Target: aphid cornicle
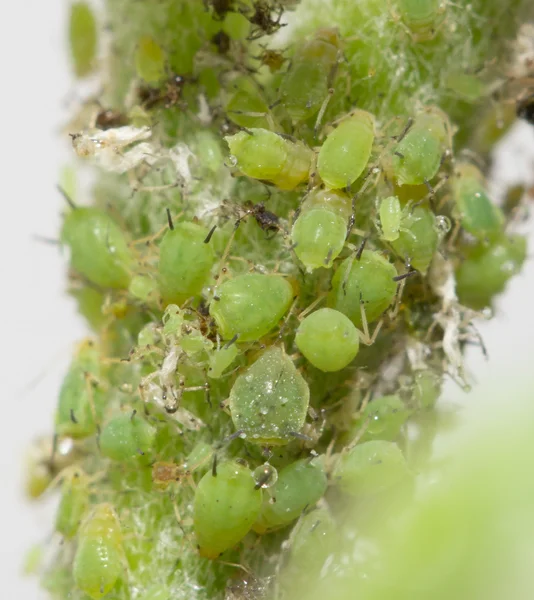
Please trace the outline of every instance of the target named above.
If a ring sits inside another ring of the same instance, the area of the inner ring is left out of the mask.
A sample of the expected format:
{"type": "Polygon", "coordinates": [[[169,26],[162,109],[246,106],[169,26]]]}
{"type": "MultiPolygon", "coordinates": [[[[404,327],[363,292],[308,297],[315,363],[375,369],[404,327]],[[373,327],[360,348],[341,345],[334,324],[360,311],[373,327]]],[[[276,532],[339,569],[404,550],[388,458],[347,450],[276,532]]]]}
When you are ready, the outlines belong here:
{"type": "Polygon", "coordinates": [[[219,333],[224,340],[230,340],[235,337],[239,342],[254,341],[259,339],[271,331],[277,324],[290,307],[294,294],[292,286],[287,279],[279,275],[269,275],[253,273],[249,273],[229,279],[216,288],[216,295],[210,305],[209,310],[217,325],[219,333]]]}
{"type": "Polygon", "coordinates": [[[393,301],[396,291],[396,284],[393,278],[397,276],[396,268],[390,263],[379,252],[364,250],[359,260],[354,257],[349,257],[342,262],[336,271],[332,280],[332,288],[327,298],[327,305],[345,314],[353,322],[356,327],[362,327],[363,323],[362,314],[362,305],[368,323],[375,322],[393,301]]]}
{"type": "Polygon", "coordinates": [[[313,152],[302,141],[289,139],[281,135],[265,129],[251,128],[226,138],[231,154],[239,170],[245,175],[252,178],[270,182],[283,190],[291,190],[308,179],[309,173],[313,159],[313,152]]]}
{"type": "Polygon", "coordinates": [[[468,163],[462,163],[455,166],[455,178],[453,182],[453,189],[455,205],[462,227],[469,233],[479,239],[494,239],[501,234],[504,222],[504,217],[500,209],[490,200],[484,181],[484,177],[478,168],[468,163]]]}
{"type": "Polygon", "coordinates": [[[98,600],[111,591],[123,573],[124,553],[122,543],[122,534],[119,519],[111,504],[99,504],[94,508],[81,525],[78,537],[78,543],[73,563],[73,575],[77,586],[94,600],[98,600]]]}
{"type": "Polygon", "coordinates": [[[398,485],[413,482],[413,476],[399,447],[393,442],[381,440],[376,440],[358,444],[340,455],[333,473],[333,482],[345,493],[359,497],[367,497],[384,492],[398,485]]]}
{"type": "Polygon", "coordinates": [[[127,289],[130,280],[133,263],[133,257],[123,232],[112,218],[106,213],[96,208],[88,207],[80,207],[72,209],[65,217],[61,233],[61,241],[68,246],[70,253],[70,263],[73,269],[96,285],[107,288],[127,289]]]}
{"type": "Polygon", "coordinates": [[[71,6],[70,14],[69,31],[71,54],[75,73],[79,77],[83,77],[89,74],[94,68],[97,50],[97,29],[95,17],[90,5],[86,2],[74,2],[71,6]]]}
{"type": "Polygon", "coordinates": [[[443,20],[447,2],[447,0],[398,0],[398,6],[402,20],[409,30],[414,41],[419,42],[429,41],[434,38],[437,30],[443,20]]]}
{"type": "Polygon", "coordinates": [[[215,260],[215,255],[212,244],[204,243],[208,233],[207,229],[194,223],[188,222],[175,223],[165,234],[159,248],[159,262],[158,266],[160,291],[165,305],[173,303],[179,305],[189,298],[199,294],[206,283],[215,260]]]}
{"type": "Polygon", "coordinates": [[[343,249],[346,239],[348,222],[352,212],[352,202],[348,196],[337,191],[319,190],[312,191],[302,205],[299,215],[292,226],[291,238],[295,253],[309,272],[321,267],[330,268],[337,257],[343,249]]]}
{"type": "Polygon", "coordinates": [[[92,340],[88,339],[81,343],[64,379],[60,391],[55,421],[55,431],[60,436],[69,436],[73,438],[81,438],[95,434],[102,413],[105,396],[100,382],[101,372],[101,360],[98,348],[92,340]]]}
{"type": "Polygon", "coordinates": [[[329,95],[329,89],[333,83],[340,54],[340,38],[338,30],[334,28],[319,29],[313,38],[297,47],[291,60],[290,65],[282,80],[279,90],[279,99],[292,120],[296,122],[304,121],[316,115],[329,95]]]}
{"type": "Polygon", "coordinates": [[[279,473],[277,482],[265,492],[259,517],[253,527],[258,534],[285,526],[298,518],[306,508],[311,508],[325,493],[327,486],[327,478],[320,460],[300,459],[283,468],[279,473]]]}
{"type": "Polygon", "coordinates": [[[193,512],[194,527],[200,555],[206,558],[215,559],[223,552],[239,543],[250,530],[260,511],[262,500],[262,494],[261,489],[257,489],[251,472],[249,468],[237,462],[229,461],[218,465],[214,464],[214,468],[206,473],[199,483],[195,493],[193,512]]]}
{"type": "Polygon", "coordinates": [[[151,425],[141,416],[137,415],[135,411],[131,411],[111,418],[103,427],[99,437],[99,446],[103,455],[113,460],[124,462],[146,454],[152,449],[156,432],[155,428],[151,425]]]}
{"type": "Polygon", "coordinates": [[[230,392],[229,405],[232,420],[236,429],[246,436],[247,441],[265,445],[284,445],[299,434],[304,424],[309,403],[310,391],[307,383],[282,348],[271,346],[262,353],[258,359],[237,378],[230,392]]]}
{"type": "Polygon", "coordinates": [[[445,114],[437,108],[429,108],[415,117],[413,123],[385,157],[384,162],[384,167],[389,176],[396,180],[399,185],[414,185],[429,184],[439,170],[448,142],[450,125],[445,114]]]}
{"type": "Polygon", "coordinates": [[[368,163],[371,155],[375,134],[374,117],[368,112],[361,110],[355,110],[340,122],[337,126],[327,137],[320,149],[317,160],[317,170],[326,187],[333,189],[338,189],[348,187],[360,177],[368,163]]]}
{"type": "Polygon", "coordinates": [[[309,362],[317,368],[325,372],[338,371],[347,366],[358,354],[359,346],[359,335],[358,331],[352,322],[345,314],[330,308],[322,308],[308,315],[301,323],[296,333],[295,340],[296,345],[309,362]]]}

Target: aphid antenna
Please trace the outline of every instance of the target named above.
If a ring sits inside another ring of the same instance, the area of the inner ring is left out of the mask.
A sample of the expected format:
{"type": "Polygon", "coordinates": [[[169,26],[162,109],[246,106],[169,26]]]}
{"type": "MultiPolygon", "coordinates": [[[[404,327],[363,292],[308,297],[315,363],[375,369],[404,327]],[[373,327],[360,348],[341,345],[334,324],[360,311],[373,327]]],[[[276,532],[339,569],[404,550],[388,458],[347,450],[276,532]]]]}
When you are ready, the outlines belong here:
{"type": "Polygon", "coordinates": [[[217,224],[215,224],[210,230],[208,233],[208,234],[204,240],[204,243],[207,244],[210,242],[212,237],[214,233],[217,228],[217,224]]]}
{"type": "Polygon", "coordinates": [[[61,241],[59,239],[51,238],[37,234],[32,234],[32,239],[37,242],[49,245],[59,246],[61,245],[61,241]]]}
{"type": "Polygon", "coordinates": [[[56,188],[63,197],[72,210],[76,210],[78,207],[71,198],[61,185],[57,184],[56,188]]]}

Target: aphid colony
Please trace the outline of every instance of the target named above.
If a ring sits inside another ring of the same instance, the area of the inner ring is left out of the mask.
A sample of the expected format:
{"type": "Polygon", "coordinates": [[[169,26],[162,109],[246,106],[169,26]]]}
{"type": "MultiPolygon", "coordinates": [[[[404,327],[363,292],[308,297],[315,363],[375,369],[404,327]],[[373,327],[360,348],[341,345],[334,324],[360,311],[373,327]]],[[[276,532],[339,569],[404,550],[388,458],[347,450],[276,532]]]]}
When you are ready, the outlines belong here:
{"type": "MultiPolygon", "coordinates": [[[[461,364],[462,345],[478,340],[470,322],[473,312],[487,308],[527,256],[524,239],[511,233],[512,217],[493,203],[476,157],[461,158],[454,151],[455,125],[436,104],[414,105],[412,114],[383,119],[340,93],[350,78],[339,29],[322,28],[286,52],[255,44],[250,66],[233,58],[237,46],[279,30],[285,2],[216,0],[182,7],[181,20],[196,14],[198,30],[205,25],[206,44],[198,49],[221,66],[233,61],[229,87],[210,91],[205,70],[176,72],[176,56],[149,35],[138,37],[130,63],[135,70],[124,105],[101,109],[90,127],[71,136],[77,156],[92,159],[110,178],[112,193],[99,191],[96,206],[81,206],[67,195],[60,241],[68,256],[73,296],[97,335],[80,342],[59,393],[53,441],[45,456],[34,461],[27,488],[35,498],[59,482],[62,493],[54,528],[64,541],[47,584],[52,591],[66,585],[90,598],[171,600],[186,581],[202,590],[210,578],[225,582],[237,567],[265,582],[280,568],[280,560],[263,560],[269,552],[277,554],[285,535],[293,553],[313,562],[309,543],[339,526],[332,509],[354,501],[373,506],[399,486],[411,493],[419,466],[428,457],[429,447],[406,432],[433,409],[447,371],[467,387],[461,364]],[[185,141],[171,147],[167,140],[178,130],[185,141]],[[150,572],[166,572],[166,581],[153,581],[150,572]],[[255,79],[254,70],[263,69],[268,76],[255,79]],[[131,217],[141,205],[148,215],[131,217]]],[[[391,21],[412,45],[433,42],[443,24],[448,3],[399,1],[391,12],[391,21]]],[[[94,20],[85,3],[76,2],[71,14],[72,53],[77,75],[84,76],[95,66],[94,20]]]]}

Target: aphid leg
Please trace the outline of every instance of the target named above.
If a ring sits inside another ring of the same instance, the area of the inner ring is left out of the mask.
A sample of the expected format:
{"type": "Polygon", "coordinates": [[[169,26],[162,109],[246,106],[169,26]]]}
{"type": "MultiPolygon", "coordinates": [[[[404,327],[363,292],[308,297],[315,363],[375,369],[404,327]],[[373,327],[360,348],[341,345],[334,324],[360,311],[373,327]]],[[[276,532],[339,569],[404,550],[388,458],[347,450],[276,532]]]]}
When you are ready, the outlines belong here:
{"type": "Polygon", "coordinates": [[[321,122],[327,109],[329,103],[334,94],[335,90],[333,87],[329,87],[328,91],[327,96],[323,102],[319,111],[315,124],[314,129],[314,134],[317,138],[320,128],[321,122]]]}
{"type": "Polygon", "coordinates": [[[327,294],[325,293],[321,293],[309,306],[300,313],[297,317],[298,320],[301,321],[325,298],[327,294]]]}
{"type": "Polygon", "coordinates": [[[383,318],[380,319],[371,336],[370,334],[365,309],[365,303],[361,297],[360,300],[360,309],[362,321],[362,325],[363,331],[359,331],[360,335],[360,339],[362,343],[369,346],[373,344],[377,337],[382,327],[384,322],[383,318]]]}
{"type": "MultiPolygon", "coordinates": [[[[154,234],[135,240],[130,243],[131,246],[143,244],[148,245],[152,243],[164,234],[169,228],[169,224],[168,223],[154,234]]],[[[171,222],[175,222],[184,214],[182,210],[181,212],[175,215],[170,215],[171,222]]]]}
{"type": "Polygon", "coordinates": [[[280,342],[284,334],[288,323],[293,314],[295,309],[298,302],[298,296],[295,296],[292,304],[280,328],[279,333],[277,339],[280,342]]]}

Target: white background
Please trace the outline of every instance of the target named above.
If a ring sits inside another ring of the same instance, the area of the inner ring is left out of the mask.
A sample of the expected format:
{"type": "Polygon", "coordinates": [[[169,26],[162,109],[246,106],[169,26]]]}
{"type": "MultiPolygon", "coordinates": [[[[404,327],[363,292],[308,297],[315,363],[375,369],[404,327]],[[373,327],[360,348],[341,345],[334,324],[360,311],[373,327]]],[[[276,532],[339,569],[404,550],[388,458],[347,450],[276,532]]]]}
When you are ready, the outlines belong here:
{"type": "MultiPolygon", "coordinates": [[[[51,431],[56,394],[69,359],[73,342],[83,336],[83,325],[76,315],[73,302],[63,295],[64,266],[57,248],[33,241],[33,233],[54,238],[59,228],[62,200],[55,189],[60,164],[69,157],[68,140],[59,136],[60,125],[67,115],[66,100],[69,93],[69,66],[65,58],[65,16],[67,3],[62,0],[38,0],[12,1],[3,0],[0,9],[0,147],[1,151],[0,174],[0,304],[0,524],[0,597],[11,600],[36,600],[42,598],[35,581],[22,578],[21,569],[24,553],[32,544],[45,538],[51,531],[50,508],[27,505],[21,493],[24,451],[34,436],[51,431]]],[[[499,317],[491,323],[480,325],[490,356],[489,366],[477,350],[469,352],[469,363],[479,381],[477,393],[468,397],[451,384],[445,394],[453,402],[467,406],[466,413],[478,419],[485,402],[497,402],[499,410],[506,411],[511,398],[505,391],[531,378],[534,367],[534,265],[530,259],[521,275],[515,279],[499,306],[499,317]]],[[[524,151],[517,156],[509,153],[502,171],[507,177],[524,159],[524,151]]],[[[530,145],[531,157],[534,149],[534,132],[523,129],[519,135],[520,143],[530,145]]],[[[534,180],[534,163],[532,159],[521,168],[534,180]]]]}

